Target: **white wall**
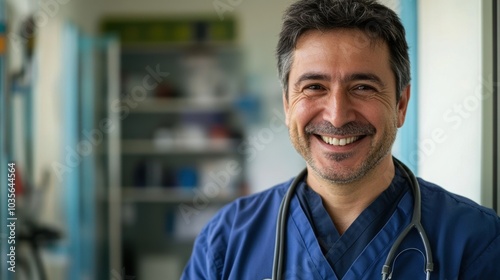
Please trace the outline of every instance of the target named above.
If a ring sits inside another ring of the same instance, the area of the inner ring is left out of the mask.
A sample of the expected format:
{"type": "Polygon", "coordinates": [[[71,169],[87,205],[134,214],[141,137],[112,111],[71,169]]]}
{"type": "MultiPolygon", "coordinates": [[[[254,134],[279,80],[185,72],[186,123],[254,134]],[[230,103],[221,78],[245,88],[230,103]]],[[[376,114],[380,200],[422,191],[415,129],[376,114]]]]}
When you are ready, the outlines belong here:
{"type": "Polygon", "coordinates": [[[419,176],[436,183],[447,189],[480,202],[481,148],[481,104],[482,70],[481,21],[481,1],[457,0],[419,0],[419,123],[419,176]]]}

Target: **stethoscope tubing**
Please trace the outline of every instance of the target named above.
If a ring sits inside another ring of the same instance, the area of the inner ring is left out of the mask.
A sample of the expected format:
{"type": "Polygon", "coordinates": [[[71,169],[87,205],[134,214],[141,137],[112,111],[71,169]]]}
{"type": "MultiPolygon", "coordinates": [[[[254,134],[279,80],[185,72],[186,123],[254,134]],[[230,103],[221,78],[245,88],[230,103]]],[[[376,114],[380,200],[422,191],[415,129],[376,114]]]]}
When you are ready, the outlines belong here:
{"type": "Polygon", "coordinates": [[[281,279],[282,272],[283,268],[283,263],[285,247],[286,227],[286,222],[290,206],[291,201],[296,188],[299,182],[305,177],[307,173],[307,169],[305,169],[299,173],[299,174],[294,180],[285,195],[280,205],[276,225],[277,226],[276,233],[275,245],[273,266],[273,270],[272,279],[281,279]]]}
{"type": "MultiPolygon", "coordinates": [[[[433,270],[433,262],[431,246],[426,233],[421,223],[421,196],[419,184],[416,178],[409,168],[400,161],[393,157],[394,161],[403,171],[408,179],[409,178],[414,198],[414,202],[412,218],[411,222],[403,231],[392,245],[382,269],[382,279],[385,280],[392,274],[392,266],[397,250],[404,239],[413,228],[417,230],[424,245],[426,260],[425,270],[426,274],[426,279],[430,280],[430,274],[433,270]]],[[[272,276],[272,280],[277,280],[282,279],[285,253],[286,225],[290,204],[296,188],[300,182],[304,179],[307,173],[307,169],[304,169],[293,181],[281,202],[277,217],[275,243],[272,276]]]]}
{"type": "Polygon", "coordinates": [[[392,263],[395,257],[395,255],[401,243],[413,228],[416,229],[424,245],[426,260],[425,271],[428,279],[430,278],[430,274],[433,270],[433,260],[430,243],[425,231],[421,223],[421,194],[419,185],[417,180],[409,168],[396,158],[393,158],[396,163],[402,170],[407,178],[409,178],[414,197],[414,204],[412,218],[410,223],[403,231],[392,245],[382,269],[382,279],[385,280],[390,275],[392,267],[392,263]]]}

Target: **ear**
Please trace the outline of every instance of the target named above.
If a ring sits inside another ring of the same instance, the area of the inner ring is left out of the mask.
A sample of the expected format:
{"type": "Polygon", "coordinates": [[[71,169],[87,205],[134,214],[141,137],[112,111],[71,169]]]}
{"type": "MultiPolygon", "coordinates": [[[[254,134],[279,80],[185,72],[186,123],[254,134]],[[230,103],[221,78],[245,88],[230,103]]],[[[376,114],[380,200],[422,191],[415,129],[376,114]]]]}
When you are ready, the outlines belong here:
{"type": "Polygon", "coordinates": [[[402,127],[404,123],[406,115],[408,105],[410,98],[410,85],[407,85],[403,90],[399,101],[397,105],[398,123],[398,128],[402,127]]]}
{"type": "Polygon", "coordinates": [[[282,98],[284,110],[285,115],[286,125],[288,128],[289,120],[289,105],[287,95],[285,91],[283,91],[282,94],[282,98]]]}

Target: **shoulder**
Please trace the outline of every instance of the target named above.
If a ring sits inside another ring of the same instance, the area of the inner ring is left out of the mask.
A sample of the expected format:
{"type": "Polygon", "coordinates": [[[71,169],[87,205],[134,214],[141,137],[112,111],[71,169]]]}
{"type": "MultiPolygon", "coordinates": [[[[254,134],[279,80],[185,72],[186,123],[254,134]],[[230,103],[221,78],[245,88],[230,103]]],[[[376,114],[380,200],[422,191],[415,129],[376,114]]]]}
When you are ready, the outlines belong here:
{"type": "Polygon", "coordinates": [[[260,192],[238,198],[224,206],[212,219],[206,226],[204,230],[213,230],[222,227],[228,227],[236,223],[235,219],[242,217],[251,218],[252,215],[258,215],[263,212],[267,212],[272,209],[279,206],[275,202],[280,202],[289,186],[291,182],[291,180],[282,183],[260,192]]]}
{"type": "Polygon", "coordinates": [[[422,223],[428,234],[432,244],[433,252],[444,268],[460,262],[460,275],[476,275],[467,279],[487,279],[494,272],[499,273],[500,266],[493,265],[500,257],[500,218],[493,210],[480,205],[467,198],[450,192],[439,186],[418,178],[422,195],[422,223]],[[483,275],[478,278],[477,275],[483,275]]]}
{"type": "Polygon", "coordinates": [[[291,182],[291,180],[274,186],[261,192],[239,198],[224,206],[206,225],[198,238],[205,238],[208,246],[213,245],[218,245],[225,246],[229,242],[228,238],[232,231],[237,231],[259,223],[263,223],[268,220],[275,222],[273,213],[278,211],[279,205],[291,182]]]}
{"type": "Polygon", "coordinates": [[[204,227],[196,239],[190,261],[185,271],[185,275],[197,275],[209,271],[216,278],[229,278],[228,273],[238,265],[238,256],[241,252],[242,248],[246,248],[246,254],[252,253],[248,248],[258,251],[259,246],[264,246],[267,240],[271,240],[274,236],[276,217],[281,200],[290,184],[290,180],[281,184],[272,187],[262,192],[239,198],[223,207],[204,227]]]}
{"type": "Polygon", "coordinates": [[[422,194],[422,206],[435,211],[434,214],[442,213],[448,215],[450,219],[457,215],[461,215],[461,220],[468,220],[481,217],[483,221],[489,221],[498,226],[500,226],[500,218],[493,210],[478,204],[470,199],[448,191],[442,187],[430,182],[424,180],[418,177],[418,180],[422,194]]]}

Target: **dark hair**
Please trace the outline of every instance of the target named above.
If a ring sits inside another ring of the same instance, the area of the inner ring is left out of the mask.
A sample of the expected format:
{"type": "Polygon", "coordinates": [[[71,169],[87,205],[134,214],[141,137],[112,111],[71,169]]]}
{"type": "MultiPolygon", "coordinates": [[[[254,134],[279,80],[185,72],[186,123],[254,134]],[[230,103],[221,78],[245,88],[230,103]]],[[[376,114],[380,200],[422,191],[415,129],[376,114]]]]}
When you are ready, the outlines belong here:
{"type": "Polygon", "coordinates": [[[284,92],[288,95],[288,80],[293,58],[293,52],[299,37],[308,30],[317,30],[324,31],[339,28],[349,28],[358,29],[367,34],[371,41],[381,39],[387,43],[390,54],[390,64],[396,80],[397,100],[399,100],[402,90],[410,83],[410,66],[407,43],[405,37],[405,30],[399,18],[395,12],[385,6],[378,3],[374,0],[299,0],[290,6],[286,11],[283,18],[283,26],[280,34],[276,52],[278,63],[278,73],[284,92]]]}

